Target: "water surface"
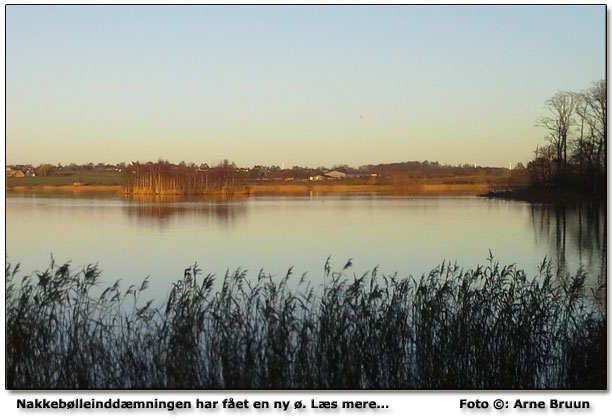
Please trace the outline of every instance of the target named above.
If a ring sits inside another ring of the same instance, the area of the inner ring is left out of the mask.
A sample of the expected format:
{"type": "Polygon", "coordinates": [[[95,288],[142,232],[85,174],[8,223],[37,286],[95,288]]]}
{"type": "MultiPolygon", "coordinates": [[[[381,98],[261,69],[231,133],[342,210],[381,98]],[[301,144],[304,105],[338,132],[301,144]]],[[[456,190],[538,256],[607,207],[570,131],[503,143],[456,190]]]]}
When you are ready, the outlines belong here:
{"type": "Polygon", "coordinates": [[[52,254],[57,264],[71,261],[72,267],[81,268],[90,263],[99,263],[105,282],[124,278],[124,285],[139,283],[148,275],[155,297],[163,297],[169,290],[169,285],[180,278],[185,268],[197,263],[203,271],[222,277],[227,270],[246,269],[254,276],[262,269],[276,278],[282,277],[292,265],[296,280],[304,271],[313,283],[321,282],[325,260],[331,255],[331,265],[338,270],[352,257],[354,272],[359,275],[378,266],[380,273],[419,277],[446,260],[468,268],[485,263],[490,251],[501,264],[516,264],[534,276],[538,266],[547,257],[563,272],[574,273],[582,266],[590,275],[590,285],[596,286],[605,273],[605,205],[589,203],[560,205],[537,204],[472,197],[413,197],[366,194],[252,197],[246,199],[162,200],[151,198],[129,200],[114,194],[52,194],[29,191],[8,194],[6,201],[6,249],[8,262],[21,264],[21,274],[28,274],[48,267],[52,254]]]}

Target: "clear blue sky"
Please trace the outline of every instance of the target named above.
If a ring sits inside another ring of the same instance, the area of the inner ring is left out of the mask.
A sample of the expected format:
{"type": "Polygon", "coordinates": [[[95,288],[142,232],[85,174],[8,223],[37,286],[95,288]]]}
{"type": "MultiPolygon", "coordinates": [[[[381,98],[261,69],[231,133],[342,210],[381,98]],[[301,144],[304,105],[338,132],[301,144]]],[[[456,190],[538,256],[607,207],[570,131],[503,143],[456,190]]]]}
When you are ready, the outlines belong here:
{"type": "Polygon", "coordinates": [[[534,123],[547,112],[543,102],[560,90],[584,90],[594,81],[605,77],[605,6],[134,6],[8,6],[6,16],[6,163],[68,163],[166,160],[216,163],[225,157],[244,167],[259,164],[324,166],[420,160],[501,166],[530,159],[537,144],[542,143],[545,132],[534,123]]]}

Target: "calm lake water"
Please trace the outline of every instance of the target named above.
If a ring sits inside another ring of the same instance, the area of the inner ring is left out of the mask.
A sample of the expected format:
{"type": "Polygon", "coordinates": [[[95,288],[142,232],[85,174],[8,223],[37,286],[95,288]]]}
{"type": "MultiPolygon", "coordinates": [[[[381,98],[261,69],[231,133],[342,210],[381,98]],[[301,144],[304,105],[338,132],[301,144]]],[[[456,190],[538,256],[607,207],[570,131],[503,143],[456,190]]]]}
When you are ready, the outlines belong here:
{"type": "Polygon", "coordinates": [[[379,273],[419,277],[444,261],[455,261],[462,267],[471,268],[487,263],[489,249],[501,264],[516,264],[533,276],[546,256],[562,271],[574,273],[582,266],[590,275],[590,285],[595,286],[605,275],[606,212],[604,204],[546,205],[472,197],[412,197],[369,194],[351,195],[253,197],[245,199],[186,201],[129,200],[113,194],[46,194],[38,192],[8,193],[6,201],[6,252],[9,263],[21,263],[21,275],[44,270],[53,258],[60,264],[70,261],[73,267],[79,269],[90,263],[99,263],[105,281],[123,280],[123,287],[139,283],[148,275],[154,297],[163,299],[170,288],[170,283],[182,277],[184,269],[197,262],[203,271],[222,278],[226,270],[245,269],[255,278],[260,269],[280,279],[292,265],[296,283],[302,273],[308,272],[307,279],[314,283],[321,282],[325,260],[331,255],[331,266],[339,271],[349,258],[353,259],[352,271],[359,275],[379,265],[379,273]]]}

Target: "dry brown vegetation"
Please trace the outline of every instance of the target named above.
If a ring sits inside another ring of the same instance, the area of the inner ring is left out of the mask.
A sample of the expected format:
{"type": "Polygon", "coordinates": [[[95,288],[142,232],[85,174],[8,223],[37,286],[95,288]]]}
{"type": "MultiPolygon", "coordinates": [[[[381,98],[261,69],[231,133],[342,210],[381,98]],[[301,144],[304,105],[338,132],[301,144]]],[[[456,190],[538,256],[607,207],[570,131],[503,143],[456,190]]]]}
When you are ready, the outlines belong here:
{"type": "Polygon", "coordinates": [[[178,195],[227,194],[234,194],[235,190],[241,183],[241,174],[235,169],[231,167],[222,167],[201,169],[196,167],[187,167],[179,165],[175,165],[162,161],[157,163],[137,164],[127,169],[125,178],[124,191],[127,194],[178,195]]]}
{"type": "Polygon", "coordinates": [[[74,274],[67,264],[18,280],[16,268],[6,265],[6,387],[12,389],[414,389],[606,389],[606,311],[593,302],[584,286],[587,275],[581,271],[571,278],[556,277],[550,264],[543,263],[539,275],[532,279],[514,266],[500,267],[491,257],[488,264],[469,270],[444,263],[419,279],[380,275],[376,269],[360,276],[349,274],[350,261],[337,273],[326,262],[321,288],[314,288],[302,280],[298,289],[288,286],[291,270],[281,280],[262,274],[249,279],[245,270],[226,274],[219,289],[212,275],[203,276],[197,266],[186,269],[183,279],[173,283],[168,299],[161,306],[138,299],[148,282],[121,291],[118,282],[96,293],[100,272],[95,265],[74,274]]]}

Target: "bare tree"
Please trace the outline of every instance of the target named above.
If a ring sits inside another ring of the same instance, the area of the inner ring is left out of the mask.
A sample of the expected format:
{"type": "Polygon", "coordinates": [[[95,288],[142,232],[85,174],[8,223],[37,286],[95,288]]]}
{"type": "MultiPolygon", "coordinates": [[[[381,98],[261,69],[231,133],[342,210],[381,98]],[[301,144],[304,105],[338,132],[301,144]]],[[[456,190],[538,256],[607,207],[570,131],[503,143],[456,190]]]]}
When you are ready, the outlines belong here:
{"type": "Polygon", "coordinates": [[[603,166],[605,163],[607,152],[607,90],[605,80],[601,80],[594,83],[592,87],[584,94],[585,101],[587,102],[591,116],[590,121],[590,128],[596,143],[597,164],[603,166]]]}
{"type": "Polygon", "coordinates": [[[564,91],[560,91],[545,102],[551,114],[538,120],[538,125],[547,129],[546,140],[549,147],[536,149],[535,159],[529,167],[533,182],[542,185],[576,188],[598,192],[605,190],[606,180],[607,132],[607,93],[605,81],[601,80],[592,84],[591,88],[579,93],[564,91]]]}
{"type": "Polygon", "coordinates": [[[551,117],[544,117],[539,120],[539,125],[545,128],[549,131],[549,138],[551,143],[555,147],[557,164],[564,172],[567,166],[567,160],[568,138],[571,126],[574,124],[573,116],[576,110],[577,98],[575,93],[566,91],[561,91],[545,102],[552,115],[551,117]]]}
{"type": "Polygon", "coordinates": [[[52,174],[54,169],[54,166],[50,164],[40,164],[36,170],[36,174],[39,176],[48,176],[52,174]]]}
{"type": "Polygon", "coordinates": [[[535,159],[529,163],[527,168],[533,185],[542,186],[550,186],[553,178],[553,167],[554,155],[556,151],[555,147],[550,143],[543,146],[537,146],[534,152],[535,154],[535,159]]]}
{"type": "Polygon", "coordinates": [[[189,167],[180,164],[176,165],[161,160],[156,163],[135,164],[132,170],[126,173],[124,191],[129,194],[177,195],[186,194],[232,193],[233,189],[241,183],[243,177],[233,168],[215,168],[205,171],[201,171],[196,167],[189,167]]]}
{"type": "Polygon", "coordinates": [[[577,135],[574,142],[572,159],[578,170],[578,174],[582,177],[588,172],[590,163],[593,161],[593,153],[594,149],[592,139],[588,132],[590,125],[591,118],[589,102],[585,93],[576,94],[576,106],[575,110],[579,120],[577,124],[577,135]]]}

